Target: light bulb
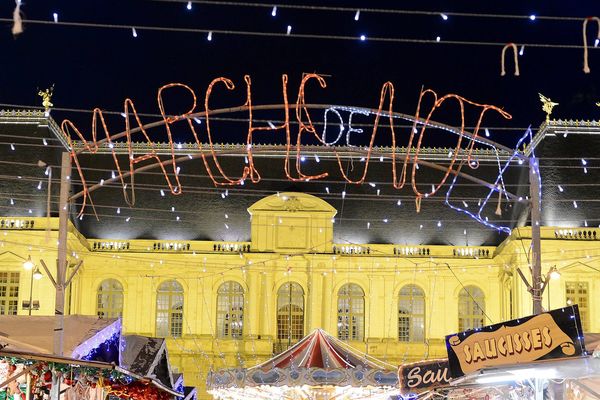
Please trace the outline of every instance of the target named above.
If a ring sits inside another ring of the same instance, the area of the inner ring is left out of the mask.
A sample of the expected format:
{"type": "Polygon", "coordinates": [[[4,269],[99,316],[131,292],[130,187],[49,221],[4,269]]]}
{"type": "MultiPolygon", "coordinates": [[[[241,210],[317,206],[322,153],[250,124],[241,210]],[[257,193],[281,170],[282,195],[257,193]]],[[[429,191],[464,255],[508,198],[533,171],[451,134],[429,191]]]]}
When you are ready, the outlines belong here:
{"type": "Polygon", "coordinates": [[[440,42],[441,41],[441,37],[439,36],[436,37],[436,42],[440,42]]]}
{"type": "Polygon", "coordinates": [[[555,280],[556,280],[560,279],[561,275],[561,274],[555,267],[550,273],[550,279],[555,280]]]}
{"type": "Polygon", "coordinates": [[[58,21],[58,15],[55,11],[55,13],[53,13],[53,19],[56,24],[58,21]]]}
{"type": "Polygon", "coordinates": [[[28,256],[28,258],[23,264],[24,269],[27,270],[32,270],[34,266],[34,264],[32,260],[31,261],[31,256],[28,256]]]}
{"type": "Polygon", "coordinates": [[[363,41],[367,40],[366,39],[366,37],[364,34],[360,36],[360,40],[363,41]]]}
{"type": "Polygon", "coordinates": [[[448,20],[448,16],[446,14],[442,13],[440,14],[441,18],[445,21],[448,20]]]}
{"type": "Polygon", "coordinates": [[[522,45],[520,49],[519,54],[521,57],[524,53],[524,47],[526,46],[522,45]]]}
{"type": "Polygon", "coordinates": [[[529,16],[529,18],[532,22],[533,21],[536,19],[536,15],[533,14],[529,16]]]}
{"type": "Polygon", "coordinates": [[[43,274],[38,270],[40,269],[36,268],[33,273],[33,278],[37,280],[40,280],[43,276],[43,274]]]}
{"type": "Polygon", "coordinates": [[[357,10],[355,14],[354,19],[356,21],[358,21],[360,17],[360,10],[357,10]]]}
{"type": "Polygon", "coordinates": [[[290,35],[292,30],[292,26],[290,25],[288,25],[287,28],[286,34],[289,35],[290,35]]]}
{"type": "Polygon", "coordinates": [[[274,6],[272,10],[271,14],[274,18],[277,14],[277,6],[274,6]]]}
{"type": "Polygon", "coordinates": [[[192,8],[192,3],[193,2],[189,1],[187,3],[186,9],[187,7],[187,10],[191,10],[192,8]]]}
{"type": "Polygon", "coordinates": [[[132,35],[135,39],[136,38],[138,37],[137,32],[135,28],[136,27],[132,27],[132,35]]]}
{"type": "MultiPolygon", "coordinates": [[[[212,31],[209,31],[207,35],[207,39],[208,41],[212,41],[212,31]]],[[[196,121],[199,125],[201,123],[197,121],[196,121]]]]}

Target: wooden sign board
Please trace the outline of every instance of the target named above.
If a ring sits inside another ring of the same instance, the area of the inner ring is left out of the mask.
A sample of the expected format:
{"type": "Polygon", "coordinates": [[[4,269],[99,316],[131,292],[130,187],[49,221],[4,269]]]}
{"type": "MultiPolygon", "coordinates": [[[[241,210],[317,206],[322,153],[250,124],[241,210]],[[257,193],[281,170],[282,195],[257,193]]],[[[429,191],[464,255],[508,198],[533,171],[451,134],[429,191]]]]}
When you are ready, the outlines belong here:
{"type": "Polygon", "coordinates": [[[534,362],[540,360],[574,357],[581,356],[584,351],[583,333],[577,305],[576,305],[522,318],[446,336],[446,341],[451,378],[456,378],[483,368],[534,362]]]}
{"type": "Polygon", "coordinates": [[[400,389],[400,393],[404,396],[411,394],[416,394],[436,388],[448,386],[450,382],[450,376],[448,359],[435,359],[400,365],[398,372],[399,383],[400,389]]]}

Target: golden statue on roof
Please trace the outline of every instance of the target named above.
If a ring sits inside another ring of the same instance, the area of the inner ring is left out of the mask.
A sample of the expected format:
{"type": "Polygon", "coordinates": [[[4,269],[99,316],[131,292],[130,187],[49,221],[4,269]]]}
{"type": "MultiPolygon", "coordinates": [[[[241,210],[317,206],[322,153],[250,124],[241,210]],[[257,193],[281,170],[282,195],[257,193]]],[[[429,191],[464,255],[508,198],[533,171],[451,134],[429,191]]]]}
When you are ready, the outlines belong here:
{"type": "Polygon", "coordinates": [[[54,85],[52,85],[51,88],[47,89],[44,91],[40,90],[39,89],[38,94],[42,99],[42,104],[45,109],[45,110],[47,114],[52,106],[53,108],[53,103],[51,103],[51,99],[53,94],[54,85]]]}
{"type": "Polygon", "coordinates": [[[540,100],[543,104],[542,109],[547,115],[546,116],[546,122],[549,122],[550,116],[552,112],[554,107],[560,103],[553,102],[550,98],[546,97],[540,93],[538,93],[540,100]]]}

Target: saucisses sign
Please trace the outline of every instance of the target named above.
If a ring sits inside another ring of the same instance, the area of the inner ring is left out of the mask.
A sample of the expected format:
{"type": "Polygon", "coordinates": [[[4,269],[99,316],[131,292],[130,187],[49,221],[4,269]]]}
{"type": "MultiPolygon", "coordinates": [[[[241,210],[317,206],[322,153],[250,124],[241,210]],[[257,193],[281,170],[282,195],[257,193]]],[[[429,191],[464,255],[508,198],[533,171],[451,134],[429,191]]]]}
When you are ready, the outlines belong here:
{"type": "Polygon", "coordinates": [[[446,336],[450,373],[451,377],[455,378],[486,367],[527,363],[541,360],[574,357],[582,355],[584,350],[583,333],[577,305],[571,306],[532,316],[522,318],[446,336]]]}
{"type": "Polygon", "coordinates": [[[450,381],[450,377],[448,359],[436,359],[401,365],[398,372],[400,389],[400,393],[404,396],[411,394],[417,394],[431,389],[449,385],[450,381]]]}

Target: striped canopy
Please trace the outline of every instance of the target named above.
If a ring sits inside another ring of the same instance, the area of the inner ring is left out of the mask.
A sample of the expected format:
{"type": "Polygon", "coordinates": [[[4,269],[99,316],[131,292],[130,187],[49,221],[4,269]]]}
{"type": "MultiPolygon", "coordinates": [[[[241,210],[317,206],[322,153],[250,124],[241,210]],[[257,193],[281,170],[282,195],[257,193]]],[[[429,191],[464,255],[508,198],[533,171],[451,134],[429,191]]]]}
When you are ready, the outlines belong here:
{"type": "Polygon", "coordinates": [[[319,368],[329,370],[334,369],[361,368],[366,370],[373,369],[383,370],[390,369],[394,369],[395,367],[361,353],[353,349],[345,343],[329,334],[321,329],[316,329],[293,346],[287,350],[260,364],[249,369],[252,370],[267,370],[276,368],[285,369],[312,368],[319,368]]]}

